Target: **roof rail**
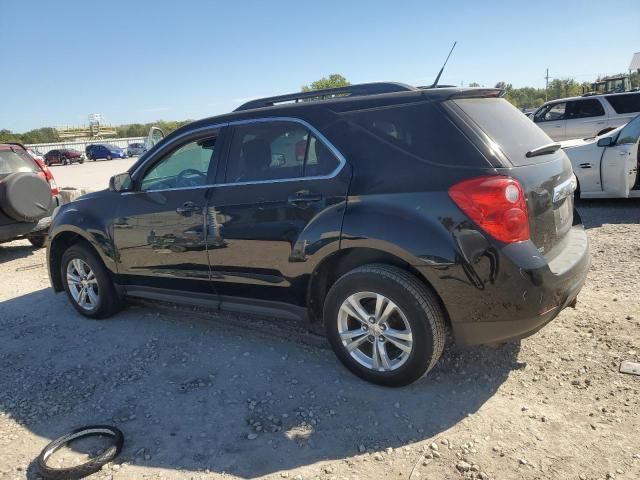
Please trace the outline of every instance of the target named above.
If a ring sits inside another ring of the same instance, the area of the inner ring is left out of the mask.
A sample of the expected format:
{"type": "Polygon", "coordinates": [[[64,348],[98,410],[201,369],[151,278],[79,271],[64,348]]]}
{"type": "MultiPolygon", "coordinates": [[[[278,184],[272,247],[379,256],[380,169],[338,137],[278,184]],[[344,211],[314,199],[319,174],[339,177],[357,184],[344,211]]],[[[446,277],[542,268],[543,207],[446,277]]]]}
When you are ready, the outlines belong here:
{"type": "Polygon", "coordinates": [[[323,100],[329,98],[334,98],[344,96],[362,96],[407,91],[413,91],[417,90],[416,88],[405,84],[393,82],[379,82],[375,83],[368,83],[335,88],[308,91],[271,97],[267,97],[253,100],[243,104],[233,111],[240,111],[264,107],[274,106],[279,103],[289,102],[293,102],[297,103],[302,100],[308,99],[315,100],[323,100]]]}

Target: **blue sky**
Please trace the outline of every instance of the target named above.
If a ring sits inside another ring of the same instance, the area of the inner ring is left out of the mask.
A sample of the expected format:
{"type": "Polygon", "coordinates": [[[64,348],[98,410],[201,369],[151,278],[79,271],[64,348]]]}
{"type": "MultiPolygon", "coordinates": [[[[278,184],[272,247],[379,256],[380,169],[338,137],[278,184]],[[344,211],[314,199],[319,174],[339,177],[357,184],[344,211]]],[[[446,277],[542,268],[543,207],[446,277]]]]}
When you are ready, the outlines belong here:
{"type": "Polygon", "coordinates": [[[459,42],[440,83],[467,84],[474,81],[489,87],[502,80],[521,86],[543,86],[546,67],[552,77],[572,77],[579,81],[591,80],[599,74],[625,72],[633,52],[640,51],[640,9],[636,0],[619,0],[604,9],[601,1],[534,1],[432,2],[271,0],[197,1],[91,1],[0,0],[0,43],[4,55],[0,79],[0,127],[20,132],[36,127],[86,123],[88,113],[101,112],[111,124],[200,118],[226,112],[248,99],[300,90],[300,86],[331,73],[341,73],[354,83],[391,79],[416,85],[432,83],[454,39],[459,42]]]}

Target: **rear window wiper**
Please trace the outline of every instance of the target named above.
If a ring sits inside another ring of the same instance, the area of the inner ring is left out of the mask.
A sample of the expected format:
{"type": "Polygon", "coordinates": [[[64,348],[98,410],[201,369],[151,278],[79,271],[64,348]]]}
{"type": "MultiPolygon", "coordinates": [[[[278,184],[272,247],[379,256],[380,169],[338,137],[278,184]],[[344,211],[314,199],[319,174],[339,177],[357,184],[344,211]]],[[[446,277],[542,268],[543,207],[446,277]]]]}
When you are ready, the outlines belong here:
{"type": "Polygon", "coordinates": [[[526,152],[525,156],[528,158],[534,157],[542,155],[551,154],[557,151],[562,146],[558,143],[552,143],[550,144],[544,145],[533,149],[527,152],[526,152]]]}

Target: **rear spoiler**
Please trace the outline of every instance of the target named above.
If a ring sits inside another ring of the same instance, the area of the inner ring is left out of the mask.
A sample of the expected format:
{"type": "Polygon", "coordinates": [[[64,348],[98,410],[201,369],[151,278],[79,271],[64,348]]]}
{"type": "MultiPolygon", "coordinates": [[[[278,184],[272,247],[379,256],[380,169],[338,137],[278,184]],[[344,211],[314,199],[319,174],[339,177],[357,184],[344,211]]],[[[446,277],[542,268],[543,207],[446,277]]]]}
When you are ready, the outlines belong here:
{"type": "Polygon", "coordinates": [[[452,94],[448,99],[475,98],[499,98],[503,97],[506,92],[505,90],[496,88],[468,88],[458,92],[452,94]]]}

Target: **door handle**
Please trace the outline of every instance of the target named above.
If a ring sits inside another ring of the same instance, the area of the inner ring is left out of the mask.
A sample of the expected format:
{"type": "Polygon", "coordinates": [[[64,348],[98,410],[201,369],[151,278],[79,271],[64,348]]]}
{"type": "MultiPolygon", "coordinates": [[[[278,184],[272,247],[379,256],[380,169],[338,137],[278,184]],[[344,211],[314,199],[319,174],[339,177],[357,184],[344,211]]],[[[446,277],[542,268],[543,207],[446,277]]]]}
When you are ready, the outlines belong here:
{"type": "Polygon", "coordinates": [[[625,151],[620,151],[619,154],[621,156],[627,156],[629,153],[625,151]]]}
{"type": "Polygon", "coordinates": [[[590,163],[583,163],[579,165],[581,169],[582,168],[584,169],[588,169],[592,168],[592,165],[590,163]]]}
{"type": "Polygon", "coordinates": [[[288,202],[296,206],[303,206],[307,205],[311,203],[318,202],[322,200],[322,195],[314,194],[307,190],[303,190],[295,193],[294,195],[288,197],[288,202]]]}
{"type": "Polygon", "coordinates": [[[199,213],[202,211],[202,207],[190,201],[186,201],[182,206],[177,208],[176,211],[179,214],[185,216],[190,216],[194,213],[199,213]]]}

